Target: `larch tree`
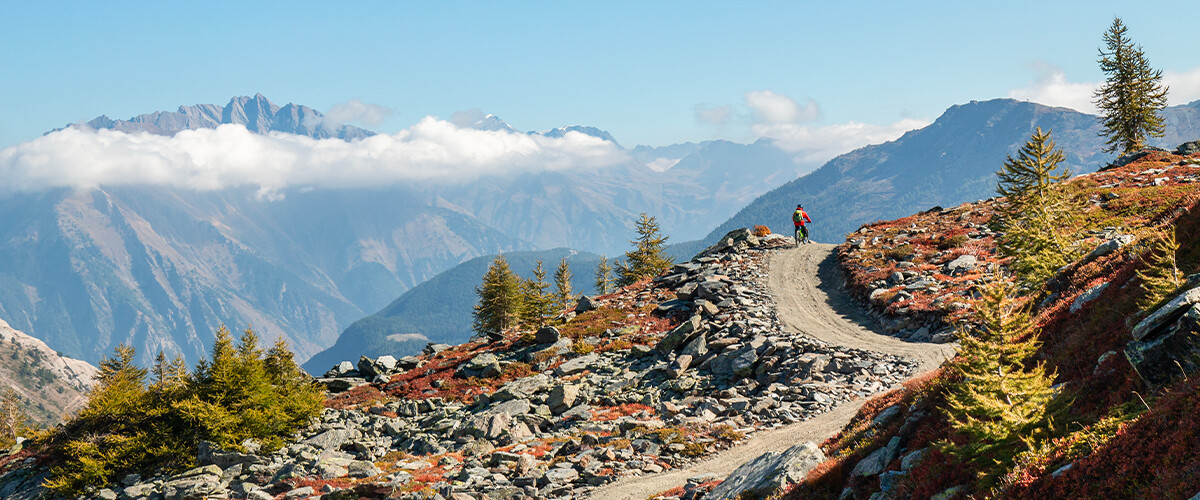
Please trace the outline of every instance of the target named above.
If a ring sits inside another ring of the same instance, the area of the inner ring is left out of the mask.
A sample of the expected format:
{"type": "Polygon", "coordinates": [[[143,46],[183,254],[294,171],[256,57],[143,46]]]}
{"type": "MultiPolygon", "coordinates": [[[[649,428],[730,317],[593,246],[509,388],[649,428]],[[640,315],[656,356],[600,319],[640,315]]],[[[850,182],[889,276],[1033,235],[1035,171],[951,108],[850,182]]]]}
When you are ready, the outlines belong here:
{"type": "Polygon", "coordinates": [[[1176,253],[1179,247],[1173,227],[1169,227],[1161,233],[1150,239],[1145,250],[1142,254],[1141,258],[1146,265],[1146,269],[1137,271],[1137,275],[1140,280],[1140,287],[1143,294],[1138,304],[1144,311],[1152,308],[1183,284],[1183,276],[1178,267],[1176,253]]]}
{"type": "Polygon", "coordinates": [[[595,273],[595,281],[594,285],[596,290],[599,295],[604,295],[610,292],[614,284],[613,269],[606,256],[602,256],[597,266],[595,273]]]}
{"type": "Polygon", "coordinates": [[[563,257],[555,271],[554,277],[555,293],[554,291],[555,304],[555,308],[561,311],[569,306],[571,301],[575,298],[571,283],[573,276],[566,257],[563,257]]]}
{"type": "Polygon", "coordinates": [[[1099,50],[1099,64],[1102,71],[1107,75],[1105,83],[1094,94],[1095,103],[1103,115],[1101,135],[1107,137],[1107,152],[1127,153],[1145,148],[1148,137],[1162,137],[1164,129],[1163,117],[1158,113],[1166,106],[1168,88],[1162,84],[1162,72],[1152,68],[1140,45],[1135,45],[1127,35],[1128,29],[1118,16],[1103,37],[1105,46],[1099,50]]]}
{"type": "Polygon", "coordinates": [[[522,307],[522,297],[519,278],[512,272],[505,258],[501,255],[495,258],[484,275],[481,285],[475,289],[480,301],[474,306],[472,330],[479,334],[499,333],[517,324],[522,307]]]}
{"type": "Polygon", "coordinates": [[[664,254],[664,248],[667,237],[660,234],[660,230],[656,219],[642,212],[636,224],[637,239],[630,242],[635,248],[625,254],[625,260],[617,262],[617,285],[626,286],[634,283],[643,278],[655,276],[669,269],[673,263],[672,259],[664,254]]]}
{"type": "Polygon", "coordinates": [[[555,298],[549,290],[550,285],[546,279],[546,273],[543,266],[543,262],[539,259],[534,267],[532,279],[522,281],[521,285],[523,306],[520,315],[521,322],[528,325],[539,326],[545,322],[553,313],[555,298]]]}
{"type": "Polygon", "coordinates": [[[1009,465],[1017,453],[1032,449],[1042,440],[1047,439],[1051,424],[1047,408],[1053,398],[1052,377],[1042,364],[1027,366],[1038,347],[1037,332],[1027,310],[1013,299],[1013,286],[1000,281],[984,288],[976,309],[977,325],[960,331],[959,353],[951,367],[958,375],[956,383],[948,393],[944,410],[953,429],[970,439],[961,446],[953,446],[951,451],[966,462],[979,464],[983,470],[1004,470],[994,464],[1009,465]]]}
{"type": "Polygon", "coordinates": [[[998,245],[1001,253],[1014,258],[1013,268],[1025,283],[1036,286],[1048,279],[1072,256],[1068,232],[1071,215],[1071,203],[1062,183],[1071,173],[1061,166],[1065,156],[1052,140],[1050,131],[1044,132],[1039,127],[1015,156],[1008,155],[998,175],[997,193],[1006,198],[998,207],[999,223],[1004,234],[998,245]]]}

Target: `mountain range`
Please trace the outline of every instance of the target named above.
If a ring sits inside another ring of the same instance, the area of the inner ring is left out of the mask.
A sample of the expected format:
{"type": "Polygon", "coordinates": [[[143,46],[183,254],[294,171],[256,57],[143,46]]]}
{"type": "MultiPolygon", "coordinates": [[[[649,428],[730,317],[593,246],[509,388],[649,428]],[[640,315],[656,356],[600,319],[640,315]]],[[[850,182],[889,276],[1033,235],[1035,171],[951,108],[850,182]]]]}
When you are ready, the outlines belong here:
{"type": "MultiPolygon", "coordinates": [[[[1052,138],[1066,153],[1065,165],[1075,174],[1095,171],[1116,157],[1103,151],[1104,143],[1098,117],[1068,109],[1009,99],[996,99],[953,106],[929,126],[908,132],[894,141],[869,146],[838,156],[813,172],[793,180],[758,197],[705,236],[709,241],[734,228],[755,224],[766,225],[776,232],[792,234],[791,213],[800,202],[813,219],[812,237],[819,241],[837,243],[864,223],[899,218],[940,205],[946,207],[995,196],[995,172],[1000,169],[1007,155],[1014,154],[1030,137],[1036,127],[1051,131],[1052,138]]],[[[1181,143],[1200,138],[1200,101],[1164,109],[1167,135],[1152,139],[1150,144],[1173,149],[1181,143]]]]}
{"type": "MultiPolygon", "coordinates": [[[[95,363],[122,341],[136,346],[144,363],[160,352],[183,355],[190,365],[203,357],[217,327],[224,324],[235,330],[251,326],[267,338],[287,337],[301,362],[332,345],[345,328],[389,304],[405,291],[454,266],[477,257],[503,252],[570,247],[614,255],[623,252],[634,235],[633,223],[641,211],[655,215],[673,242],[697,238],[756,196],[801,173],[790,156],[767,141],[748,144],[716,141],[663,148],[638,147],[625,161],[608,167],[480,177],[452,183],[429,181],[358,188],[286,188],[267,198],[251,187],[199,190],[151,185],[102,186],[89,189],[61,188],[11,193],[0,198],[0,318],[71,356],[95,363]]],[[[319,139],[357,141],[374,133],[344,125],[331,129],[318,111],[294,104],[279,106],[258,95],[234,98],[225,106],[197,105],[120,120],[99,117],[78,128],[170,135],[186,130],[235,124],[257,133],[299,134],[319,139]]],[[[616,142],[609,133],[593,127],[563,127],[541,132],[518,132],[498,117],[488,116],[469,126],[554,137],[576,132],[616,142]]]]}

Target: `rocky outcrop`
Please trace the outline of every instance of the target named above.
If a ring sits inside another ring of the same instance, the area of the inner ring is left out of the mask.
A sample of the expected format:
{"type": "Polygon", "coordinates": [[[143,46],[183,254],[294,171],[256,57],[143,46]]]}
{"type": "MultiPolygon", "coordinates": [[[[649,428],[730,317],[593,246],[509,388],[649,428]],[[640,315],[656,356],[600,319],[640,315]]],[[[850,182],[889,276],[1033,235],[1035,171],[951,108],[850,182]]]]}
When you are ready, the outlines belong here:
{"type": "Polygon", "coordinates": [[[1145,381],[1154,386],[1162,386],[1181,376],[1186,376],[1200,368],[1200,287],[1196,287],[1181,294],[1164,305],[1136,325],[1132,331],[1133,341],[1126,346],[1124,352],[1127,359],[1145,381]]]}
{"type": "Polygon", "coordinates": [[[762,455],[736,469],[720,484],[703,498],[710,500],[731,500],[753,498],[764,498],[771,494],[782,490],[788,485],[797,483],[811,470],[825,460],[825,455],[815,443],[807,442],[792,447],[780,453],[770,452],[762,455]]]}

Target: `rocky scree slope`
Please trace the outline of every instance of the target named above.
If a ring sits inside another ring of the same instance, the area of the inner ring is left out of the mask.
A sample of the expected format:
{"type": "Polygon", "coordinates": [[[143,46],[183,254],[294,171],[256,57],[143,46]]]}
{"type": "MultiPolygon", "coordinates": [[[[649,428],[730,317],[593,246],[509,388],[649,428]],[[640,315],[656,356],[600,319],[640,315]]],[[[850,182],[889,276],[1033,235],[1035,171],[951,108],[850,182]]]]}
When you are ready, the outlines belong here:
{"type": "MultiPolygon", "coordinates": [[[[1034,359],[1055,374],[1060,401],[1070,401],[1054,419],[1062,425],[1045,446],[1022,457],[1011,470],[1002,471],[1001,485],[990,494],[1008,498],[1104,498],[1160,496],[1185,499],[1196,494],[1193,465],[1200,456],[1200,426],[1193,417],[1200,409],[1195,371],[1200,365],[1200,308],[1200,202],[1200,141],[1169,151],[1150,149],[1124,157],[1103,170],[1071,179],[1066,186],[1080,206],[1079,221],[1084,229],[1076,243],[1075,258],[1030,299],[1042,344],[1034,359]],[[1180,246],[1175,255],[1180,271],[1191,276],[1160,304],[1146,309],[1139,306],[1143,294],[1137,272],[1146,269],[1147,241],[1166,230],[1174,230],[1180,246]]],[[[997,200],[987,200],[869,225],[850,235],[839,250],[852,292],[875,307],[883,323],[902,335],[919,337],[968,320],[974,290],[1008,262],[995,252],[996,233],[987,228],[997,200]]],[[[942,453],[933,443],[954,437],[942,413],[943,395],[952,382],[949,372],[939,372],[868,402],[850,426],[820,447],[830,459],[816,468],[787,498],[946,498],[975,492],[975,470],[942,453]]]]}
{"type": "Polygon", "coordinates": [[[98,369],[87,362],[62,356],[41,341],[11,328],[6,322],[0,319],[0,393],[12,388],[24,403],[24,411],[35,425],[54,425],[82,407],[87,402],[87,392],[92,386],[98,369]]]}
{"type": "MultiPolygon", "coordinates": [[[[251,443],[236,451],[209,450],[200,457],[203,467],[174,477],[132,478],[97,494],[122,498],[180,498],[225,492],[234,497],[383,497],[422,498],[435,494],[445,498],[575,498],[618,477],[659,472],[697,460],[760,430],[806,419],[846,401],[875,394],[908,377],[914,365],[894,356],[842,348],[782,333],[765,286],[765,248],[790,244],[783,237],[760,240],[740,229],[690,262],[677,265],[668,273],[601,297],[584,297],[553,326],[455,346],[429,345],[422,355],[396,359],[390,356],[341,363],[317,381],[334,393],[322,418],[285,448],[273,454],[256,454],[251,443]]],[[[0,495],[28,495],[38,467],[35,459],[0,476],[0,495]]]]}

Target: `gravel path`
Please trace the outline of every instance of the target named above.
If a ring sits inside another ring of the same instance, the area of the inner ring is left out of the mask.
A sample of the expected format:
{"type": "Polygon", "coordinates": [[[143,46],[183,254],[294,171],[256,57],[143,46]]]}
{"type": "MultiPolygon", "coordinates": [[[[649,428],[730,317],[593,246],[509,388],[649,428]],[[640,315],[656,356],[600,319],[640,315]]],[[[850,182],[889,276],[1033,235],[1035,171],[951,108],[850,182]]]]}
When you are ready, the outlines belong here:
{"type": "MultiPolygon", "coordinates": [[[[950,345],[909,342],[875,332],[873,320],[859,308],[842,288],[843,280],[831,244],[810,244],[796,248],[777,251],[770,255],[768,285],[777,304],[779,317],[785,329],[802,334],[833,344],[888,353],[921,360],[919,372],[933,369],[954,355],[950,345]]],[[[594,490],[590,498],[609,500],[643,500],[656,493],[684,484],[689,477],[709,473],[724,477],[739,466],[763,453],[782,451],[795,444],[807,441],[819,443],[839,432],[858,411],[866,399],[859,399],[802,422],[757,433],[741,444],[685,468],[659,474],[626,478],[594,490]]]]}

